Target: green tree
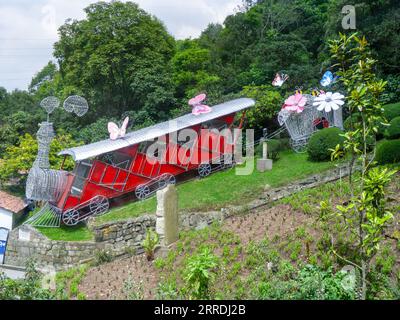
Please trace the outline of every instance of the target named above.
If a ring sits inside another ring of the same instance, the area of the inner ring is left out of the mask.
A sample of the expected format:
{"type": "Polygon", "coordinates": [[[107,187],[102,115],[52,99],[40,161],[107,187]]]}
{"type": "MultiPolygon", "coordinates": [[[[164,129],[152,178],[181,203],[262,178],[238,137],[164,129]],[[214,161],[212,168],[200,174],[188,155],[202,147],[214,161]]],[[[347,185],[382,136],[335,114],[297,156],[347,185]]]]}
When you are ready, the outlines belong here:
{"type": "MultiPolygon", "coordinates": [[[[357,249],[358,255],[358,261],[353,262],[346,260],[358,268],[361,273],[360,290],[360,299],[366,299],[367,293],[367,279],[371,261],[376,254],[383,239],[388,222],[392,217],[392,213],[388,211],[385,198],[385,188],[396,171],[374,167],[375,149],[370,155],[369,151],[370,139],[375,136],[378,131],[378,123],[384,121],[381,98],[385,88],[386,82],[379,80],[374,72],[376,63],[372,56],[365,37],[358,37],[356,33],[349,36],[340,33],[340,38],[329,43],[333,59],[339,69],[337,73],[347,93],[347,105],[351,115],[357,114],[356,120],[351,122],[351,128],[345,135],[344,150],[351,155],[349,180],[351,193],[351,198],[348,205],[338,206],[338,215],[343,218],[346,228],[356,237],[354,245],[357,249]],[[360,181],[355,181],[352,174],[355,164],[359,164],[361,173],[360,181]]],[[[342,154],[341,146],[337,146],[331,157],[336,158],[342,154]]]]}
{"type": "Polygon", "coordinates": [[[29,86],[29,92],[34,94],[40,99],[44,98],[51,95],[55,95],[55,79],[58,75],[58,70],[56,64],[51,61],[44,67],[33,77],[29,86]]]}
{"type": "Polygon", "coordinates": [[[89,5],[85,10],[88,19],[77,21],[68,20],[59,30],[60,39],[55,45],[54,55],[58,59],[64,96],[73,92],[84,95],[89,101],[91,108],[87,116],[81,121],[86,122],[94,117],[109,116],[120,117],[123,112],[131,110],[146,110],[150,116],[156,119],[161,119],[166,117],[170,108],[174,103],[170,61],[174,53],[175,44],[174,39],[170,36],[161,22],[141,9],[133,2],[112,1],[111,3],[101,2],[89,5]]]}
{"type": "Polygon", "coordinates": [[[201,48],[197,43],[197,41],[190,40],[186,40],[179,43],[177,52],[172,60],[173,70],[173,78],[177,97],[183,98],[187,99],[202,91],[209,93],[219,92],[220,79],[218,76],[211,74],[210,53],[209,49],[201,48]]]}
{"type": "Polygon", "coordinates": [[[282,97],[280,93],[274,89],[271,85],[265,85],[261,86],[245,86],[242,92],[243,96],[249,97],[255,99],[256,103],[255,107],[250,109],[246,114],[246,117],[248,121],[248,126],[251,128],[261,129],[265,127],[267,123],[274,119],[281,108],[282,101],[282,97]]]}
{"type": "Polygon", "coordinates": [[[400,70],[400,53],[398,49],[400,45],[400,26],[398,22],[400,17],[400,4],[398,0],[355,0],[351,2],[344,0],[329,1],[326,29],[326,36],[329,38],[336,36],[338,32],[344,32],[348,33],[355,30],[344,31],[342,27],[342,20],[344,16],[341,12],[343,7],[350,4],[355,6],[356,10],[356,24],[357,32],[366,36],[369,40],[371,50],[377,58],[377,66],[380,74],[399,74],[400,70]]]}
{"type": "MultiPolygon", "coordinates": [[[[19,137],[19,142],[15,146],[13,145],[8,147],[2,159],[0,159],[0,182],[3,183],[8,181],[12,178],[24,178],[32,166],[37,154],[38,149],[37,142],[33,136],[29,134],[19,137]]],[[[63,134],[56,137],[52,142],[50,149],[49,159],[51,167],[54,169],[59,169],[64,159],[56,155],[60,152],[59,151],[79,145],[72,139],[71,135],[63,134]]],[[[69,170],[73,168],[74,164],[71,159],[67,158],[63,168],[69,170]]]]}

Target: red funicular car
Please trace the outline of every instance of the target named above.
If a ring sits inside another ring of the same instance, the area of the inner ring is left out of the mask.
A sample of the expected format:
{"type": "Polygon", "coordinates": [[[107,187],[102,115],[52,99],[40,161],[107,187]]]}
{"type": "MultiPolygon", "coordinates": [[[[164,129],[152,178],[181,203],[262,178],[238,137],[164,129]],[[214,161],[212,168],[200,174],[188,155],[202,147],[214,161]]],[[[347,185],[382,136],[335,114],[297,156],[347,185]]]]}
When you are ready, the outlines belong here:
{"type": "Polygon", "coordinates": [[[122,138],[115,140],[106,140],[62,151],[58,155],[65,156],[71,156],[76,163],[75,169],[68,176],[66,185],[57,201],[51,205],[61,213],[63,223],[67,225],[74,225],[92,215],[104,214],[109,208],[110,201],[116,199],[133,194],[140,200],[147,198],[168,184],[174,184],[178,176],[186,172],[197,171],[200,177],[206,177],[215,170],[232,166],[232,162],[223,161],[228,156],[232,156],[234,139],[225,133],[232,132],[236,113],[241,112],[242,116],[239,127],[243,124],[245,110],[254,105],[254,100],[242,98],[214,106],[210,113],[198,115],[190,114],[127,134],[122,138]],[[188,133],[196,133],[197,139],[191,139],[188,133]]]}

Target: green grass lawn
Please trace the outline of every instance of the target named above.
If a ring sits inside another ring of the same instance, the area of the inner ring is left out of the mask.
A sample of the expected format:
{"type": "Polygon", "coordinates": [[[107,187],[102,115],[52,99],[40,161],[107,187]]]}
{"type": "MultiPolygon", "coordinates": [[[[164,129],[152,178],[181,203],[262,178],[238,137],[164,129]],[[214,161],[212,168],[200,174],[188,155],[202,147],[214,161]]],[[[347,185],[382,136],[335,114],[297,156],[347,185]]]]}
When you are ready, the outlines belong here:
{"type": "Polygon", "coordinates": [[[37,228],[40,232],[48,238],[52,240],[63,241],[89,241],[94,239],[93,235],[89,229],[83,224],[72,227],[62,226],[59,228],[37,228]]]}
{"type": "MultiPolygon", "coordinates": [[[[250,175],[244,176],[237,176],[235,168],[227,171],[218,172],[205,179],[199,179],[178,185],[179,205],[180,210],[184,210],[193,211],[197,210],[204,211],[215,209],[219,209],[227,205],[243,204],[255,199],[268,183],[271,187],[276,187],[334,167],[335,163],[329,162],[311,162],[307,160],[307,154],[298,154],[291,151],[285,151],[280,154],[280,159],[274,163],[272,171],[261,173],[256,170],[250,175]]],[[[156,199],[154,197],[141,202],[134,202],[123,207],[113,209],[108,213],[96,219],[96,223],[100,224],[107,222],[126,219],[139,216],[146,213],[154,213],[156,210],[156,199]]]]}

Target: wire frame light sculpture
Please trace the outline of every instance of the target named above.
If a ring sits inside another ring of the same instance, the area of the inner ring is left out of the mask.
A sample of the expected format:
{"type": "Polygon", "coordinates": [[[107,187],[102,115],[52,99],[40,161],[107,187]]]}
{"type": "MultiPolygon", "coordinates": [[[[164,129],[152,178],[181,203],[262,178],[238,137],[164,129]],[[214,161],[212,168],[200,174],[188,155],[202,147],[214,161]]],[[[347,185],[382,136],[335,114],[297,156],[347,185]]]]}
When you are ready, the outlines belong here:
{"type": "Polygon", "coordinates": [[[56,228],[60,227],[61,223],[61,213],[59,209],[53,206],[48,203],[46,203],[37,213],[26,221],[25,220],[24,225],[30,225],[34,227],[52,228],[56,228]]]}
{"type": "Polygon", "coordinates": [[[52,113],[55,109],[59,107],[60,103],[60,101],[57,97],[51,96],[44,99],[40,102],[40,106],[46,111],[48,115],[52,113]]]}
{"type": "Polygon", "coordinates": [[[39,201],[57,201],[60,196],[67,179],[65,171],[57,170],[51,170],[50,167],[49,157],[50,145],[55,136],[55,135],[52,123],[46,122],[42,122],[37,133],[38,149],[38,153],[34,163],[29,173],[26,186],[26,197],[29,199],[39,201]]]}
{"type": "Polygon", "coordinates": [[[79,117],[81,117],[86,114],[89,108],[88,103],[86,99],[82,97],[77,95],[72,95],[74,96],[69,96],[64,102],[63,106],[64,110],[65,110],[70,113],[74,113],[79,117]]]}
{"type": "Polygon", "coordinates": [[[28,177],[26,185],[26,198],[37,201],[46,201],[55,202],[59,200],[66,185],[67,179],[67,172],[60,170],[43,169],[38,167],[33,167],[30,171],[28,177]]]}
{"type": "Polygon", "coordinates": [[[49,157],[50,145],[55,136],[54,130],[53,128],[53,124],[49,122],[43,122],[39,125],[39,129],[37,133],[38,153],[34,163],[32,167],[38,167],[44,169],[50,169],[49,157]]]}
{"type": "Polygon", "coordinates": [[[317,109],[313,104],[315,97],[309,94],[305,94],[307,101],[303,111],[299,113],[289,111],[286,109],[281,110],[278,115],[278,121],[281,126],[285,126],[291,138],[291,145],[294,151],[299,153],[304,152],[310,138],[313,133],[318,130],[314,122],[319,119],[323,119],[329,123],[329,127],[337,127],[343,129],[342,109],[340,107],[338,110],[329,112],[319,111],[317,109]]]}
{"type": "MultiPolygon", "coordinates": [[[[67,171],[50,169],[49,155],[51,143],[55,136],[53,125],[49,120],[49,116],[54,110],[60,106],[59,98],[51,96],[44,99],[40,102],[40,106],[47,112],[47,121],[39,124],[39,129],[37,133],[38,151],[37,156],[32,167],[29,172],[26,184],[26,188],[25,192],[28,199],[36,201],[42,201],[46,202],[39,212],[25,223],[33,226],[46,227],[59,227],[61,219],[61,212],[51,204],[56,202],[60,199],[67,183],[68,175],[67,171]]],[[[84,115],[88,110],[88,104],[86,100],[79,96],[70,96],[64,102],[63,106],[66,111],[73,112],[80,117],[84,115]]]]}

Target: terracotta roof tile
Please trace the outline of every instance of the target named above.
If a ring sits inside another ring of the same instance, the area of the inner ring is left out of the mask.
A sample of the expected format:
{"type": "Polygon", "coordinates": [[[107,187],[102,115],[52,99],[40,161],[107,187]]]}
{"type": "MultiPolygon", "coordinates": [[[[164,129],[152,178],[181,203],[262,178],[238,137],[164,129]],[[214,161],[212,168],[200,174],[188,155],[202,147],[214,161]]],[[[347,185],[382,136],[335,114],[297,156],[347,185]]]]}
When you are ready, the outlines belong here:
{"type": "Polygon", "coordinates": [[[24,209],[27,205],[25,203],[22,199],[15,196],[9,194],[3,191],[0,191],[0,207],[5,209],[14,213],[17,213],[24,209]]]}

